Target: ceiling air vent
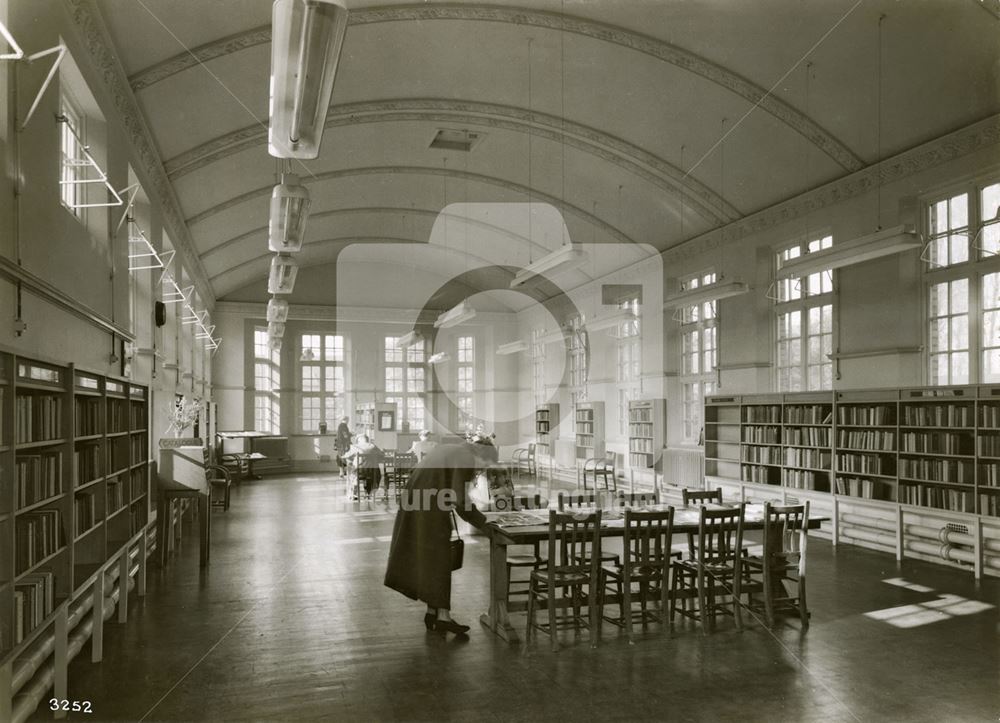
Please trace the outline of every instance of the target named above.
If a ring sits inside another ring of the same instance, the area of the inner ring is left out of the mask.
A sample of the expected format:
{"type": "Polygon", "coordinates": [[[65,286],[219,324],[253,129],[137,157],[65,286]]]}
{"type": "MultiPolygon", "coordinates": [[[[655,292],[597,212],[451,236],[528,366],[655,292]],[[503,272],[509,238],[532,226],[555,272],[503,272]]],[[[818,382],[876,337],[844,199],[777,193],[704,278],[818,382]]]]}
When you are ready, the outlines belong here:
{"type": "Polygon", "coordinates": [[[483,134],[476,132],[472,132],[465,130],[459,130],[439,129],[430,144],[430,148],[468,152],[482,139],[483,134]]]}

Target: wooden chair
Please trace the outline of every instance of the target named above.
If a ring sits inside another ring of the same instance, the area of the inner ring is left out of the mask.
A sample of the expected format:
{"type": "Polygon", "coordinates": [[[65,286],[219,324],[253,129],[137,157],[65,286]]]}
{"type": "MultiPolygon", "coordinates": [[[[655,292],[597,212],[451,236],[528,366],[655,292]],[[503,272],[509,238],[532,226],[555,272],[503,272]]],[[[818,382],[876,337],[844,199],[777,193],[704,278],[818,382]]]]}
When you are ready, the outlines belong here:
{"type": "Polygon", "coordinates": [[[602,568],[601,590],[603,596],[609,588],[615,591],[620,613],[617,618],[603,617],[608,621],[625,628],[630,644],[634,643],[633,627],[636,614],[644,629],[649,621],[658,622],[667,627],[670,593],[669,574],[672,561],[677,557],[671,548],[674,509],[671,505],[666,511],[625,510],[623,564],[619,566],[606,566],[602,568]],[[638,585],[639,611],[633,611],[633,585],[638,585]],[[649,609],[649,602],[659,600],[659,614],[649,609]]]}
{"type": "Polygon", "coordinates": [[[242,480],[249,475],[249,462],[246,455],[240,454],[233,453],[221,455],[219,459],[222,466],[226,468],[229,473],[232,483],[239,485],[242,480]]]}
{"type": "Polygon", "coordinates": [[[537,629],[549,634],[553,651],[558,650],[556,608],[556,592],[562,590],[563,603],[568,592],[572,608],[571,621],[563,620],[563,628],[571,622],[577,631],[582,624],[591,630],[591,647],[597,647],[600,627],[600,575],[599,554],[591,555],[588,565],[580,562],[588,545],[593,551],[600,552],[600,536],[601,510],[585,513],[562,513],[551,509],[549,517],[548,544],[548,565],[531,573],[528,594],[526,644],[531,642],[533,631],[537,629]],[[542,601],[546,604],[548,615],[548,623],[535,623],[535,606],[542,601]],[[589,587],[586,599],[589,610],[589,621],[582,618],[580,612],[584,597],[583,586],[589,587]]]}
{"type": "MultiPolygon", "coordinates": [[[[709,503],[722,505],[723,503],[721,487],[714,490],[698,490],[686,488],[682,488],[682,501],[685,506],[693,504],[704,504],[709,503]]],[[[696,556],[696,552],[695,537],[693,533],[688,533],[688,547],[689,557],[693,560],[696,556]]],[[[748,549],[754,543],[745,540],[742,545],[743,554],[748,555],[748,549]]]]}
{"type": "Polygon", "coordinates": [[[611,489],[617,491],[617,486],[613,453],[605,457],[599,458],[590,458],[586,459],[581,470],[583,489],[588,490],[587,481],[588,475],[593,477],[594,484],[592,489],[596,490],[599,480],[603,481],[604,489],[611,489]]]}
{"type": "Polygon", "coordinates": [[[210,503],[211,507],[221,507],[223,511],[228,511],[230,504],[230,491],[232,480],[229,470],[223,466],[206,464],[205,468],[207,480],[210,486],[210,503]]]}
{"type": "Polygon", "coordinates": [[[516,471],[519,480],[522,469],[533,476],[537,475],[536,454],[536,443],[529,443],[527,447],[517,448],[512,451],[512,465],[516,471]]]}
{"type": "Polygon", "coordinates": [[[806,602],[806,556],[809,513],[809,502],[799,505],[782,506],[764,503],[764,525],[763,554],[759,556],[749,556],[744,560],[749,576],[759,575],[764,597],[764,609],[768,627],[773,627],[776,611],[792,611],[798,615],[805,629],[809,624],[809,614],[806,602]],[[786,582],[792,583],[794,594],[790,593],[785,586],[786,582]]]}
{"type": "Polygon", "coordinates": [[[696,559],[674,561],[670,603],[670,620],[674,619],[679,592],[686,596],[697,596],[698,605],[696,610],[685,609],[680,611],[682,615],[701,621],[703,634],[714,631],[716,614],[722,612],[733,615],[737,629],[742,631],[741,602],[742,565],[745,557],[741,554],[743,532],[744,506],[720,510],[710,510],[703,506],[700,511],[696,559]],[[731,602],[716,602],[717,597],[731,597],[731,602]]]}
{"type": "MultiPolygon", "coordinates": [[[[541,541],[537,540],[530,545],[508,546],[507,551],[507,589],[506,593],[508,598],[512,595],[528,595],[531,580],[512,580],[512,570],[516,568],[529,568],[533,571],[541,568],[546,562],[540,551],[541,541]],[[512,584],[518,585],[517,589],[511,589],[512,584]]],[[[512,498],[510,510],[537,509],[542,508],[542,498],[537,494],[531,497],[525,496],[512,498]]]]}
{"type": "Polygon", "coordinates": [[[418,461],[416,453],[402,452],[395,452],[394,473],[395,477],[394,481],[396,493],[396,501],[399,502],[402,490],[406,487],[413,470],[418,461]]]}
{"type": "Polygon", "coordinates": [[[397,463],[397,452],[394,450],[387,450],[383,453],[382,460],[382,471],[384,492],[383,499],[387,501],[389,497],[390,486],[397,486],[397,496],[398,498],[397,463]]]}
{"type": "Polygon", "coordinates": [[[635,492],[627,493],[623,491],[618,492],[616,498],[616,503],[618,507],[640,507],[650,505],[657,505],[661,503],[661,498],[659,490],[653,490],[649,492],[635,492]]]}
{"type": "MultiPolygon", "coordinates": [[[[559,512],[569,511],[580,508],[590,508],[595,507],[598,503],[598,497],[596,492],[588,493],[567,493],[559,492],[557,500],[557,507],[559,512]]],[[[605,563],[620,564],[620,555],[612,551],[601,551],[600,563],[605,563]]],[[[589,562],[589,554],[583,559],[581,559],[581,563],[586,564],[589,562]]]]}

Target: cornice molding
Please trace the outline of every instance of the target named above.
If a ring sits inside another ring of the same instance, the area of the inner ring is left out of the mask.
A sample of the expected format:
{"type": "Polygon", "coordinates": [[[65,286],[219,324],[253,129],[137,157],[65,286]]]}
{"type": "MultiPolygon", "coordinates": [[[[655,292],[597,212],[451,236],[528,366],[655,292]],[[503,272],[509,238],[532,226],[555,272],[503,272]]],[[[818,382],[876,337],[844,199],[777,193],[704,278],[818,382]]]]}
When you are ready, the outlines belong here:
{"type": "Polygon", "coordinates": [[[742,240],[744,236],[756,233],[872,191],[882,179],[880,184],[892,183],[962,157],[1000,144],[1000,113],[936,139],[912,148],[882,162],[824,185],[816,189],[749,215],[722,228],[713,230],[663,251],[664,264],[697,256],[718,247],[742,240]]]}
{"type": "MultiPolygon", "coordinates": [[[[441,176],[499,187],[530,198],[535,202],[548,203],[562,212],[571,214],[600,230],[619,243],[635,243],[631,238],[615,227],[589,212],[546,193],[515,182],[486,175],[450,168],[407,166],[380,166],[360,168],[341,169],[314,174],[301,179],[304,184],[368,175],[412,175],[441,176]]],[[[245,193],[227,200],[187,219],[188,226],[192,226],[228,209],[271,194],[273,186],[266,186],[245,193]]]]}
{"type": "Polygon", "coordinates": [[[65,6],[95,69],[103,80],[124,131],[139,171],[149,181],[143,187],[158,202],[173,245],[185,267],[190,273],[202,300],[209,308],[215,303],[215,297],[197,253],[188,228],[184,221],[179,202],[161,161],[150,131],[136,101],[123,68],[113,50],[114,46],[95,0],[67,0],[65,6]]]}
{"type": "MultiPolygon", "coordinates": [[[[672,44],[617,26],[577,17],[526,8],[450,3],[360,8],[352,11],[349,18],[349,27],[391,22],[449,20],[499,22],[571,33],[645,54],[699,76],[736,94],[770,114],[809,140],[846,170],[853,171],[863,168],[863,162],[844,144],[810,118],[747,79],[726,68],[672,44]]],[[[230,53],[270,42],[270,26],[260,27],[213,41],[139,71],[130,78],[133,88],[137,92],[179,72],[230,53]]]]}
{"type": "MultiPolygon", "coordinates": [[[[412,325],[422,311],[418,309],[408,309],[318,305],[290,304],[288,320],[293,321],[338,321],[348,323],[384,323],[412,325]]],[[[259,319],[263,322],[266,316],[266,303],[219,301],[215,310],[217,314],[232,316],[247,319],[259,319]]],[[[511,322],[516,316],[516,312],[477,312],[477,319],[493,323],[511,322]]],[[[475,325],[475,319],[467,324],[475,325]]]]}
{"type": "MultiPolygon", "coordinates": [[[[670,193],[681,196],[690,208],[714,225],[738,219],[742,214],[708,187],[661,158],[622,139],[585,125],[563,120],[555,116],[518,107],[473,101],[432,98],[413,98],[370,101],[330,106],[326,122],[326,128],[363,124],[407,121],[459,123],[526,133],[574,148],[612,164],[670,193]]],[[[267,144],[267,133],[258,124],[213,139],[167,161],[164,166],[172,181],[239,152],[267,144]]]]}

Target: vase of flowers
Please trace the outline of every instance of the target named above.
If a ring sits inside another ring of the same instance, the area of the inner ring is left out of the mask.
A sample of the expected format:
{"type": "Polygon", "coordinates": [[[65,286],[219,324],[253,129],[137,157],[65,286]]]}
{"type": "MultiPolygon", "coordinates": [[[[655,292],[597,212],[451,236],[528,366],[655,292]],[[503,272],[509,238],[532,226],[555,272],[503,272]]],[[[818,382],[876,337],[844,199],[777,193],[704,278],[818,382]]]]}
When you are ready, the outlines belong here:
{"type": "Polygon", "coordinates": [[[194,423],[201,411],[202,403],[201,398],[189,398],[185,395],[176,400],[173,407],[170,411],[168,419],[170,423],[166,431],[168,433],[172,431],[175,437],[179,438],[183,436],[186,429],[194,423]]]}

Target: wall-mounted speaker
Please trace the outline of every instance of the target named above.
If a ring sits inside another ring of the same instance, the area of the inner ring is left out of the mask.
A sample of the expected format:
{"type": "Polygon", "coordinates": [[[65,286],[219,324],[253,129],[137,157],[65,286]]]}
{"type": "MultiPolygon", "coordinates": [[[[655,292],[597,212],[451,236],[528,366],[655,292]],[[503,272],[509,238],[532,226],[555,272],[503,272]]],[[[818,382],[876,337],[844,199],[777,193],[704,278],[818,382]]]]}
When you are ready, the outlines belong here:
{"type": "Polygon", "coordinates": [[[166,305],[162,302],[156,300],[154,307],[155,323],[157,327],[163,326],[166,322],[166,305]]]}

